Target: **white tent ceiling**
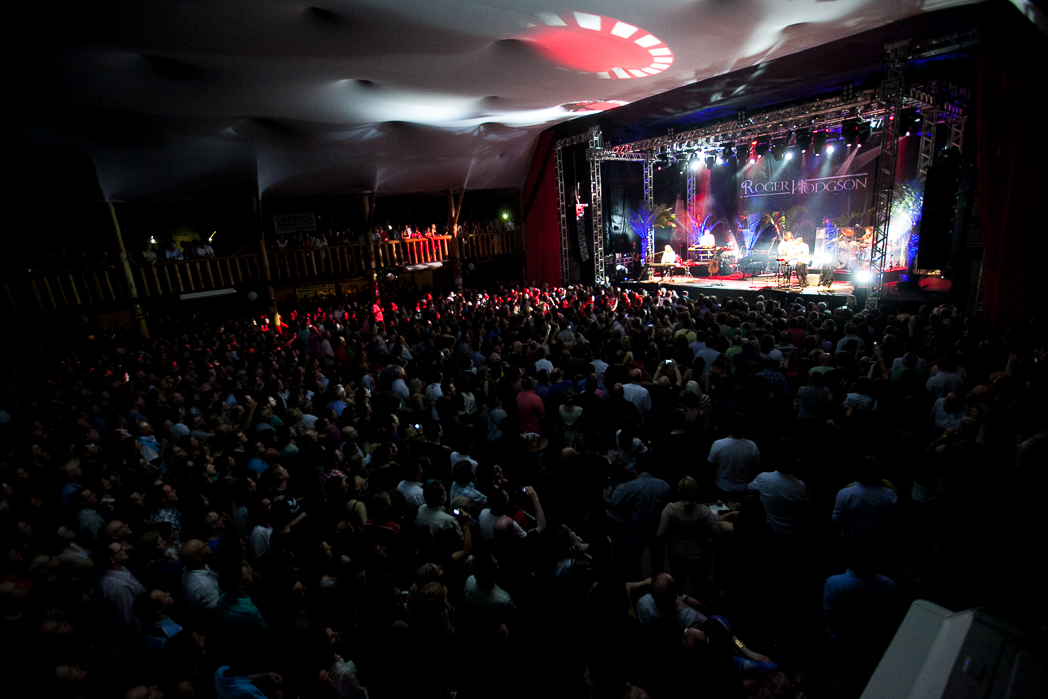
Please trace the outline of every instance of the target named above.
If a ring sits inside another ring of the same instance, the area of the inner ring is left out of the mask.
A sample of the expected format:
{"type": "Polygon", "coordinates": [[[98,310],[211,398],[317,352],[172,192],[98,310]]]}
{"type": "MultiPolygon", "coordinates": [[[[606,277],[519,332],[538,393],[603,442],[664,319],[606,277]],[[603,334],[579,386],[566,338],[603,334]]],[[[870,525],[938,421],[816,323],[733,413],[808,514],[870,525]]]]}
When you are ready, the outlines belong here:
{"type": "Polygon", "coordinates": [[[153,0],[145,2],[42,3],[12,24],[27,32],[13,80],[21,97],[13,106],[17,148],[29,157],[60,169],[77,158],[93,165],[103,196],[114,201],[182,198],[229,194],[283,195],[377,191],[383,193],[522,186],[537,134],[548,125],[577,115],[561,105],[592,100],[631,102],[941,8],[969,4],[974,0],[583,0],[562,8],[544,0],[316,0],[304,2],[248,0],[153,0]]]}

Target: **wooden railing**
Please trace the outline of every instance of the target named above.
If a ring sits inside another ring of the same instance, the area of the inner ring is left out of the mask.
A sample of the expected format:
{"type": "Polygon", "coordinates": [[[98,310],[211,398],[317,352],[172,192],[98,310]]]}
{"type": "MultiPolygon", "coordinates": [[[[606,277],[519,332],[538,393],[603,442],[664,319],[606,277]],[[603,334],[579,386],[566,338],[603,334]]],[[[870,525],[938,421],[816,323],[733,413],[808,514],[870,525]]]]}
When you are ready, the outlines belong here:
{"type": "Polygon", "coordinates": [[[264,276],[257,255],[238,255],[225,257],[201,259],[154,265],[134,265],[132,270],[139,296],[146,298],[153,296],[199,292],[232,287],[238,284],[265,282],[264,276]]]}
{"type": "MultiPolygon", "coordinates": [[[[104,267],[77,271],[61,271],[8,276],[4,281],[4,297],[0,302],[0,312],[47,311],[129,300],[130,295],[123,273],[118,267],[104,267]]],[[[131,265],[138,295],[141,299],[228,288],[246,284],[260,284],[266,281],[260,256],[248,254],[147,265],[131,265]]],[[[316,249],[268,250],[271,282],[281,284],[307,282],[318,279],[357,276],[369,270],[367,244],[357,243],[316,249]]],[[[453,240],[449,235],[440,237],[388,241],[373,244],[377,267],[396,267],[448,261],[453,240]]],[[[479,261],[523,252],[523,244],[518,232],[509,231],[492,234],[463,235],[457,238],[462,261],[479,261]]]]}

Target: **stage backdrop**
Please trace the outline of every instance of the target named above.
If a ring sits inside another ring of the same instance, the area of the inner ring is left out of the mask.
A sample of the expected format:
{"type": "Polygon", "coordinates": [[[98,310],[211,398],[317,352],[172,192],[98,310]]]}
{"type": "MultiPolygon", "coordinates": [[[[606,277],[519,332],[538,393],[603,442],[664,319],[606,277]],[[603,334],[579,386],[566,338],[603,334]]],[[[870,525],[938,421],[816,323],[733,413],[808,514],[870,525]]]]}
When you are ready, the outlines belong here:
{"type": "MultiPolygon", "coordinates": [[[[875,168],[880,149],[876,144],[849,148],[840,143],[833,152],[816,155],[810,152],[778,161],[770,154],[754,162],[732,159],[728,164],[700,165],[696,171],[695,219],[691,221],[680,213],[686,211],[687,161],[663,166],[654,173],[654,201],[677,212],[678,229],[659,229],[656,234],[656,250],[669,243],[682,252],[686,242],[696,244],[703,229],[712,233],[719,247],[734,239],[737,246],[767,251],[777,233],[767,222],[773,218],[783,233],[787,230],[807,241],[814,254],[817,250],[816,231],[827,227],[870,226],[874,223],[875,168]]],[[[603,171],[605,223],[611,248],[626,253],[636,238],[626,223],[642,199],[641,167],[634,163],[605,163],[603,171]]],[[[909,215],[899,211],[900,223],[892,226],[898,254],[900,240],[910,233],[909,215]]]]}
{"type": "Polygon", "coordinates": [[[767,224],[773,219],[781,234],[789,231],[806,241],[815,255],[819,255],[821,241],[816,240],[817,231],[829,227],[872,226],[875,185],[874,167],[880,149],[873,147],[845,148],[842,144],[831,153],[797,153],[791,158],[777,161],[769,154],[751,163],[745,159],[737,168],[715,164],[712,169],[712,185],[704,188],[702,180],[710,171],[704,166],[698,171],[696,217],[698,226],[712,229],[719,245],[727,245],[729,232],[736,236],[736,246],[765,251],[773,244],[777,229],[767,224]],[[731,189],[718,182],[723,178],[717,170],[733,170],[733,185],[731,189]]]}

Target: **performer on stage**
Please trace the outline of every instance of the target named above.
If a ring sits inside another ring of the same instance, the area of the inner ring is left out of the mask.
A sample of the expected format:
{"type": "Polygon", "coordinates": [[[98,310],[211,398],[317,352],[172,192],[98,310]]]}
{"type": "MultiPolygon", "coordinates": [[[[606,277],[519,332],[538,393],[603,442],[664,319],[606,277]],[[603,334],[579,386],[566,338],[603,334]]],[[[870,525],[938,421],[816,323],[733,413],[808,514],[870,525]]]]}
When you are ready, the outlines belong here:
{"type": "Polygon", "coordinates": [[[832,288],[836,266],[833,259],[828,257],[825,257],[822,262],[822,267],[818,284],[821,287],[832,288]]]}
{"type": "Polygon", "coordinates": [[[807,270],[810,260],[810,248],[808,244],[804,242],[803,237],[799,237],[794,240],[795,266],[795,270],[800,287],[804,288],[808,286],[807,275],[807,270]]]}
{"type": "Polygon", "coordinates": [[[716,246],[716,241],[715,237],[710,230],[707,229],[701,234],[699,243],[700,247],[707,248],[716,246]]]}
{"type": "Polygon", "coordinates": [[[678,263],[678,256],[669,244],[667,244],[662,254],[661,261],[664,264],[674,264],[678,263]]]}
{"type": "Polygon", "coordinates": [[[802,288],[807,286],[807,269],[810,258],[810,249],[807,243],[804,243],[803,238],[794,238],[792,232],[787,231],[779,248],[778,257],[786,260],[786,264],[792,267],[797,276],[799,284],[802,288]]]}

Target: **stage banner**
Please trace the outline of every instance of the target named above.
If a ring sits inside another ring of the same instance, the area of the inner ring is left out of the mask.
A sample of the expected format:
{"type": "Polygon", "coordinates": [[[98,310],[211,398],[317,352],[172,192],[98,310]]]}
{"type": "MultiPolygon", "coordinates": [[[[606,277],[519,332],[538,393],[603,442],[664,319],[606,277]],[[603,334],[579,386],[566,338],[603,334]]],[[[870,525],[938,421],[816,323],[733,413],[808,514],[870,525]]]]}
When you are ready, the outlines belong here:
{"type": "Polygon", "coordinates": [[[317,229],[315,217],[313,213],[302,213],[298,214],[273,215],[275,233],[278,235],[283,235],[300,232],[315,232],[317,229]]]}
{"type": "Polygon", "coordinates": [[[789,231],[796,237],[802,237],[813,249],[822,251],[840,228],[872,225],[875,188],[874,166],[878,149],[854,149],[834,156],[807,154],[780,162],[768,157],[747,165],[737,177],[738,219],[748,230],[743,232],[751,250],[765,250],[775,243],[776,237],[789,231]],[[822,236],[816,234],[822,228],[822,236]]]}

